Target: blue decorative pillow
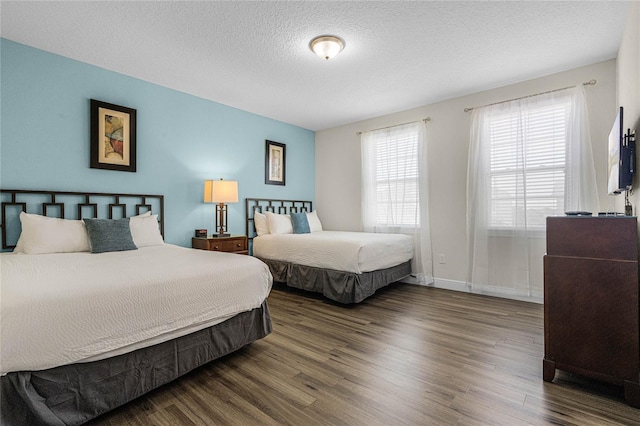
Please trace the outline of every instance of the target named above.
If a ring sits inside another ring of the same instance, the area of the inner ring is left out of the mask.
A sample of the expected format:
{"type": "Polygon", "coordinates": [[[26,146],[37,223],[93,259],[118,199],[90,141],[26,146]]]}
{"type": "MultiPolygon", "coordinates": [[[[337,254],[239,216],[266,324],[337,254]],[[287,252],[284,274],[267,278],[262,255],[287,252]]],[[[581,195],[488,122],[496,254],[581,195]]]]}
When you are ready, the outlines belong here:
{"type": "Polygon", "coordinates": [[[310,233],[310,229],[308,220],[305,212],[301,213],[291,213],[290,215],[293,228],[293,233],[296,234],[310,233]]]}
{"type": "Polygon", "coordinates": [[[84,219],[89,239],[90,247],[92,253],[100,253],[116,251],[136,250],[137,248],[133,241],[130,229],[129,218],[117,219],[119,220],[101,219],[84,219]]]}

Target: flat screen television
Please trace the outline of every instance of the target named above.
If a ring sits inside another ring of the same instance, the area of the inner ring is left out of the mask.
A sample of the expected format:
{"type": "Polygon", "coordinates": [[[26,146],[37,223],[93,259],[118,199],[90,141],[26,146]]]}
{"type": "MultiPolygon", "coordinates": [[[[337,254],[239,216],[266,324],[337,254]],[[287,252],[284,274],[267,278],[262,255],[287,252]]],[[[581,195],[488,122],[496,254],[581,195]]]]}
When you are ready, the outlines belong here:
{"type": "Polygon", "coordinates": [[[635,144],[633,140],[629,135],[625,135],[623,119],[623,107],[620,107],[609,135],[608,146],[609,153],[608,164],[608,193],[612,195],[631,189],[634,172],[635,152],[635,144]]]}

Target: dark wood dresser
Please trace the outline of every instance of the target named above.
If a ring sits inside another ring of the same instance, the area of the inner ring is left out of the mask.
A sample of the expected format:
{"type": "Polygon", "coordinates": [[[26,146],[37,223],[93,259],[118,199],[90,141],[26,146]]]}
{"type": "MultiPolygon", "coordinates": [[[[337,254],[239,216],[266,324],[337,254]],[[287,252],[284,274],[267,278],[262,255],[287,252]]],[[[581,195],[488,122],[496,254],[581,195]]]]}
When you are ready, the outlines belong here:
{"type": "Polygon", "coordinates": [[[547,222],[547,252],[544,258],[544,313],[545,353],[543,363],[543,379],[551,382],[554,378],[556,369],[562,370],[623,386],[627,403],[635,407],[640,407],[640,337],[637,217],[548,217],[547,222]]]}

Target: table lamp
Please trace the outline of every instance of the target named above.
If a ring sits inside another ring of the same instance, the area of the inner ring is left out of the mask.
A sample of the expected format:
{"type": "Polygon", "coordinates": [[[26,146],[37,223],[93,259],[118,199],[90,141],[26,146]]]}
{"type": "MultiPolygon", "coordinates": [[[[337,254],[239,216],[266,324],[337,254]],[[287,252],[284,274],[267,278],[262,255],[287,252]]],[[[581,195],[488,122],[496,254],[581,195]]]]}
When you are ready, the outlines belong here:
{"type": "Polygon", "coordinates": [[[216,203],[216,223],[215,228],[218,234],[212,233],[212,237],[227,237],[231,234],[225,233],[227,230],[227,211],[228,207],[225,203],[238,203],[238,186],[237,181],[225,181],[221,178],[220,180],[206,180],[204,186],[204,203],[216,203]]]}

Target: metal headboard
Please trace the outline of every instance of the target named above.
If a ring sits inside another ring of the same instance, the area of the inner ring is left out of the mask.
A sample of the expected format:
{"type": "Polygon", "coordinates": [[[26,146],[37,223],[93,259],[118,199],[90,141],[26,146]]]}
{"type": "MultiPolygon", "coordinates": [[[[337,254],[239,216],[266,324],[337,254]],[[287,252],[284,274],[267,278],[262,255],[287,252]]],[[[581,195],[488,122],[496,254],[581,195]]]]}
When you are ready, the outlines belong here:
{"type": "Polygon", "coordinates": [[[250,198],[246,198],[246,234],[250,241],[256,236],[254,217],[255,210],[261,213],[269,211],[273,213],[284,214],[306,212],[312,212],[312,201],[296,200],[268,199],[250,198]]]}
{"type": "Polygon", "coordinates": [[[15,248],[20,228],[19,214],[21,211],[53,217],[70,219],[127,217],[151,211],[153,214],[157,214],[161,233],[164,237],[164,195],[82,192],[37,190],[18,190],[0,189],[1,209],[0,223],[2,242],[2,249],[15,248]],[[12,244],[8,242],[8,236],[13,238],[12,244]]]}

